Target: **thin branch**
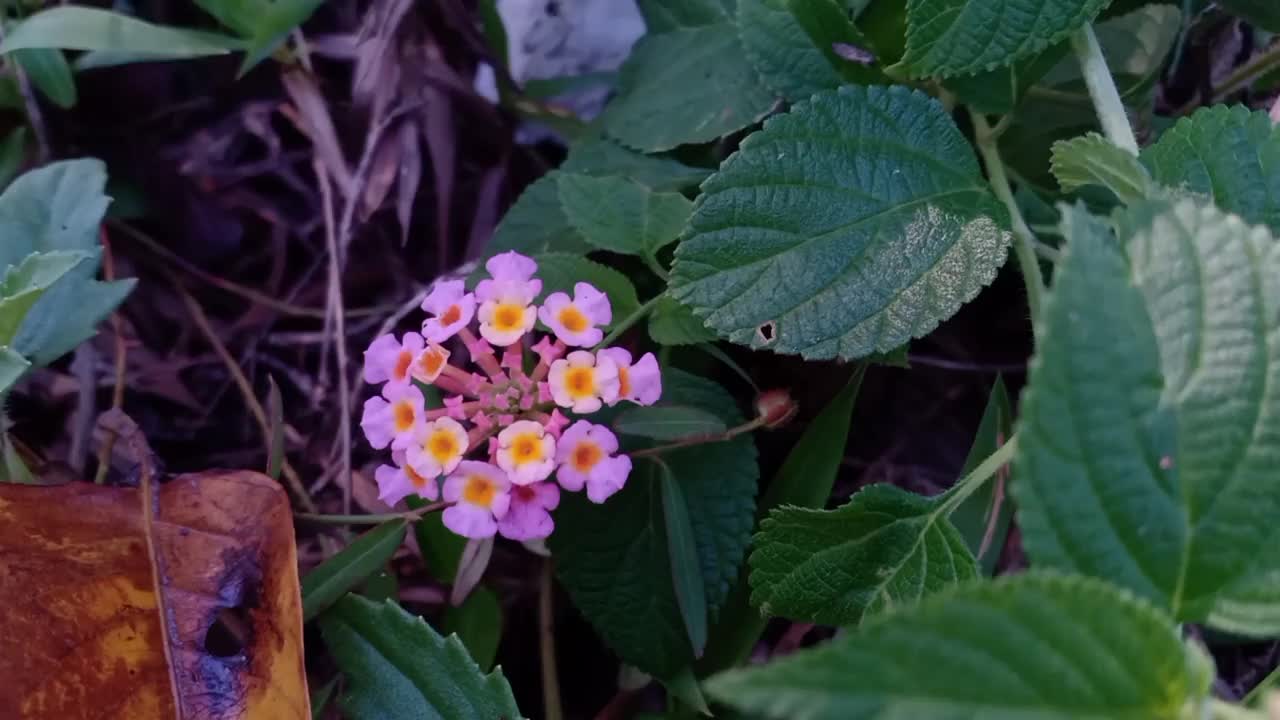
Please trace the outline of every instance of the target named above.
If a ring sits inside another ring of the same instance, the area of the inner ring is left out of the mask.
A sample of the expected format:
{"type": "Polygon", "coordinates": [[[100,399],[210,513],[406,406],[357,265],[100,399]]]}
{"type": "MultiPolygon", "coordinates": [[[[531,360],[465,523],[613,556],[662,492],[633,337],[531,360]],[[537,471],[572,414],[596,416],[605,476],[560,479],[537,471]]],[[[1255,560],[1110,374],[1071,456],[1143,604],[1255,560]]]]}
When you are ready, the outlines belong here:
{"type": "Polygon", "coordinates": [[[1138,156],[1139,148],[1126,111],[1091,24],[1087,23],[1072,36],[1072,44],[1088,89],[1106,137],[1121,149],[1138,156]]]}
{"type": "MultiPolygon", "coordinates": [[[[351,440],[351,401],[349,385],[347,349],[341,280],[342,274],[337,234],[335,230],[332,187],[322,162],[317,155],[315,159],[315,167],[321,192],[326,232],[326,246],[329,257],[327,304],[333,321],[333,338],[337,359],[340,413],[339,418],[339,440],[341,447],[340,468],[341,472],[344,513],[350,513],[352,497],[351,440]]],[[[348,207],[354,206],[358,192],[347,200],[348,207]]]]}
{"type": "Polygon", "coordinates": [[[544,717],[548,720],[563,720],[563,715],[558,674],[554,625],[554,579],[552,559],[548,558],[544,561],[541,577],[539,600],[539,625],[541,672],[544,707],[544,717]]]}
{"type": "MultiPolygon", "coordinates": [[[[122,411],[126,381],[127,349],[123,333],[123,321],[118,308],[110,316],[114,339],[114,382],[112,396],[112,410],[122,411]]],[[[115,434],[108,434],[99,449],[98,460],[95,483],[103,484],[106,479],[116,438],[115,434]]],[[[103,277],[108,282],[115,280],[114,257],[109,237],[105,227],[99,231],[103,248],[103,277]]]]}

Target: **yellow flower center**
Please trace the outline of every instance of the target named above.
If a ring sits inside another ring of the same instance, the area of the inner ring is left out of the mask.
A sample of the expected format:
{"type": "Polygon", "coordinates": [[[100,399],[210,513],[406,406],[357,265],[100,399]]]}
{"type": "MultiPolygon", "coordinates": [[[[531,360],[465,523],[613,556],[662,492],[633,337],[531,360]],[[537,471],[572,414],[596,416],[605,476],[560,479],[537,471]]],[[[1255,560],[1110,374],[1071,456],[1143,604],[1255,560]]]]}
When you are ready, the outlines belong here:
{"type": "Polygon", "coordinates": [[[461,449],[453,433],[443,430],[436,430],[429,438],[426,444],[427,449],[438,464],[445,465],[460,453],[461,449]]]}
{"type": "Polygon", "coordinates": [[[402,350],[397,357],[397,361],[393,370],[393,379],[400,380],[404,379],[413,359],[412,353],[407,350],[402,350]]]}
{"type": "Polygon", "coordinates": [[[571,367],[565,372],[564,379],[565,387],[570,396],[576,399],[590,397],[595,394],[594,367],[571,367]]]}
{"type": "Polygon", "coordinates": [[[403,469],[406,475],[414,487],[420,490],[427,486],[428,480],[419,474],[410,466],[406,464],[403,469]]]}
{"type": "Polygon", "coordinates": [[[439,318],[440,324],[445,326],[452,325],[460,320],[462,312],[458,305],[455,304],[448,307],[444,313],[439,318]]]}
{"type": "Polygon", "coordinates": [[[404,432],[411,428],[415,420],[415,412],[413,406],[407,401],[400,401],[395,404],[393,411],[393,421],[396,428],[397,432],[404,432]]]}
{"type": "Polygon", "coordinates": [[[492,319],[492,325],[496,330],[506,332],[518,330],[522,328],[524,316],[524,308],[518,304],[508,303],[501,303],[495,308],[492,319]]]}
{"type": "Polygon", "coordinates": [[[585,441],[577,444],[571,455],[571,460],[576,471],[585,473],[592,469],[603,457],[603,453],[600,447],[594,443],[585,441]]]}
{"type": "Polygon", "coordinates": [[[517,465],[531,462],[543,460],[542,445],[538,436],[533,433],[523,433],[516,436],[511,445],[511,454],[514,461],[517,465]]]}
{"type": "Polygon", "coordinates": [[[590,323],[587,317],[574,304],[568,304],[561,309],[558,314],[558,320],[563,327],[570,332],[575,333],[580,333],[589,328],[590,323]]]}
{"type": "Polygon", "coordinates": [[[483,507],[489,507],[496,494],[496,488],[489,478],[478,473],[468,476],[461,498],[467,503],[483,507]]]}
{"type": "Polygon", "coordinates": [[[631,393],[631,389],[629,379],[629,372],[628,368],[622,365],[618,365],[619,393],[619,397],[628,397],[631,393]]]}

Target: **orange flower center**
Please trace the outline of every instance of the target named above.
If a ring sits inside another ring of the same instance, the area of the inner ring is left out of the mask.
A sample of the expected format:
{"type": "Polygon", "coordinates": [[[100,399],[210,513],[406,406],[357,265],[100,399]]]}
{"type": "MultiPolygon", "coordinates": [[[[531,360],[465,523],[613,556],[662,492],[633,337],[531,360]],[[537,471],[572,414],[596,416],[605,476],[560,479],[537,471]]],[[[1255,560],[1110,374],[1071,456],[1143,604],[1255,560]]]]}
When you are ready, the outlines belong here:
{"type": "Polygon", "coordinates": [[[489,508],[496,494],[496,488],[487,476],[477,474],[469,475],[461,496],[466,503],[489,508]]]}
{"type": "Polygon", "coordinates": [[[619,397],[628,397],[631,393],[631,389],[629,379],[629,369],[622,365],[617,365],[619,384],[619,397]]]}
{"type": "Polygon", "coordinates": [[[448,307],[444,313],[439,318],[440,324],[446,326],[454,324],[460,320],[462,312],[458,305],[455,304],[448,307]]]}
{"type": "Polygon", "coordinates": [[[589,328],[590,323],[587,317],[573,303],[565,306],[559,311],[558,316],[559,321],[567,331],[574,333],[579,333],[589,328]]]}
{"type": "Polygon", "coordinates": [[[446,354],[432,349],[429,349],[421,354],[418,361],[418,366],[419,374],[426,378],[434,378],[438,376],[446,362],[446,354]]]}
{"type": "Polygon", "coordinates": [[[524,308],[520,305],[508,303],[498,304],[494,311],[492,323],[495,329],[502,331],[512,331],[520,329],[523,325],[524,313],[524,308]]]}
{"type": "Polygon", "coordinates": [[[426,487],[428,480],[419,474],[410,466],[406,464],[403,469],[406,475],[414,487],[420,489],[426,487]]]}
{"type": "Polygon", "coordinates": [[[590,442],[580,442],[574,449],[571,458],[575,470],[585,473],[592,469],[603,457],[603,453],[600,447],[594,443],[590,442]]]}
{"type": "Polygon", "coordinates": [[[407,350],[402,350],[397,357],[397,361],[393,370],[393,379],[402,381],[405,377],[413,359],[412,353],[407,350]]]}
{"type": "Polygon", "coordinates": [[[415,420],[415,412],[413,406],[407,401],[400,401],[395,404],[393,412],[393,419],[397,432],[403,432],[411,428],[415,420]]]}
{"type": "Polygon", "coordinates": [[[594,394],[595,389],[594,376],[594,367],[571,367],[565,374],[565,385],[570,395],[576,398],[588,397],[594,394]]]}
{"type": "Polygon", "coordinates": [[[459,454],[461,449],[456,439],[452,433],[442,430],[438,430],[432,434],[427,443],[427,448],[435,460],[443,466],[459,454]]]}

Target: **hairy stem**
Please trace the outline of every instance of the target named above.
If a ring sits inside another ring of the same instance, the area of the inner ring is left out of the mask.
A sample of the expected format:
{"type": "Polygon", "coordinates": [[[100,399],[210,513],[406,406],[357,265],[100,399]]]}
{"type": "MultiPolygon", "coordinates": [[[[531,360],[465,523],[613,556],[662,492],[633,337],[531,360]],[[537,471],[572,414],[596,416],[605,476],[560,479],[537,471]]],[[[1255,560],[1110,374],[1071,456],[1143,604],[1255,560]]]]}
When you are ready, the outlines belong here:
{"type": "Polygon", "coordinates": [[[1137,141],[1129,122],[1126,111],[1091,24],[1086,24],[1072,36],[1072,45],[1080,65],[1085,81],[1105,134],[1115,145],[1135,155],[1139,152],[1137,141]]]}
{"type": "Polygon", "coordinates": [[[657,303],[664,295],[659,294],[642,305],[630,315],[619,322],[615,327],[593,350],[598,350],[607,346],[652,312],[657,303]]]}
{"type": "Polygon", "coordinates": [[[982,114],[970,109],[970,115],[975,129],[976,143],[985,163],[991,185],[996,195],[1006,207],[1010,215],[1013,233],[1015,237],[1014,249],[1026,285],[1028,301],[1033,324],[1039,321],[1042,298],[1045,291],[1036,251],[1037,241],[1034,234],[1028,226],[1014,197],[997,144],[997,136],[982,114]]]}

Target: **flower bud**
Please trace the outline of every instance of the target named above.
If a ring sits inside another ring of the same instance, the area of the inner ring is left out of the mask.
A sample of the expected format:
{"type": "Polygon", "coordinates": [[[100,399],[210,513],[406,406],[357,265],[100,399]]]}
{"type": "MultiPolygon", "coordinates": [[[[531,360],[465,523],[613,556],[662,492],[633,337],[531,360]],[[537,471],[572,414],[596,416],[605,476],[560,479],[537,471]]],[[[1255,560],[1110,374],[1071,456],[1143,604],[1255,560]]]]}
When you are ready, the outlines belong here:
{"type": "Polygon", "coordinates": [[[766,428],[775,429],[783,426],[793,419],[798,411],[798,407],[787,389],[773,389],[762,393],[757,396],[755,406],[758,417],[763,419],[766,428]]]}

